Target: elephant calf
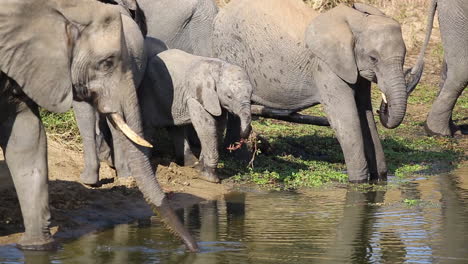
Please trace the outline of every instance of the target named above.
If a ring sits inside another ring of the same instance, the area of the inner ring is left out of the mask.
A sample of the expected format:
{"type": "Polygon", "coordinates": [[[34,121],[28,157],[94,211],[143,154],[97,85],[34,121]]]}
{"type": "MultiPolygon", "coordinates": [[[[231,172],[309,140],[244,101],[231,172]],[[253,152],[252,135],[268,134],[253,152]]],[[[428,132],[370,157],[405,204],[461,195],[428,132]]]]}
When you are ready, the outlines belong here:
{"type": "Polygon", "coordinates": [[[218,59],[203,57],[192,55],[180,50],[168,50],[158,54],[160,42],[155,39],[147,38],[144,44],[149,56],[145,76],[138,92],[143,114],[144,124],[146,134],[154,128],[169,127],[174,131],[176,150],[176,155],[180,156],[179,146],[188,151],[188,140],[184,139],[183,126],[192,124],[200,140],[201,146],[200,160],[201,178],[211,182],[220,182],[215,171],[218,160],[218,140],[222,131],[227,112],[239,117],[241,121],[241,138],[247,138],[251,129],[251,120],[250,103],[252,91],[252,86],[245,71],[241,68],[218,59]]]}

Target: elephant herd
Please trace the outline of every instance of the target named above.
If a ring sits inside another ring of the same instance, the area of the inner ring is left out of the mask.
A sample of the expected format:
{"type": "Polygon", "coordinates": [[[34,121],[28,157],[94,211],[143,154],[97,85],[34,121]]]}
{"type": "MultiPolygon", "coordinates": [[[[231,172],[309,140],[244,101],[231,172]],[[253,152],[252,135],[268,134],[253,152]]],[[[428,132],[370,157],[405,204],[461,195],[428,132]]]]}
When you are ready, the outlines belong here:
{"type": "Polygon", "coordinates": [[[415,67],[407,70],[403,69],[406,51],[399,23],[372,6],[357,3],[351,7],[340,5],[324,13],[318,13],[309,8],[300,0],[236,0],[219,10],[214,0],[11,0],[0,3],[0,143],[18,195],[26,231],[18,243],[19,248],[30,250],[46,250],[55,246],[49,227],[50,221],[46,135],[39,114],[39,107],[55,112],[66,112],[72,105],[83,141],[85,166],[80,178],[83,183],[93,185],[99,181],[99,162],[108,159],[115,167],[119,176],[132,175],[145,198],[169,229],[182,240],[190,251],[198,251],[198,245],[171,208],[163,191],[155,178],[155,168],[151,161],[151,135],[156,128],[167,128],[173,137],[178,160],[187,164],[197,162],[201,179],[219,183],[216,170],[220,142],[226,127],[226,140],[235,142],[248,137],[251,129],[251,114],[293,119],[301,110],[319,104],[323,105],[329,123],[334,130],[343,151],[350,182],[361,182],[386,180],[387,170],[383,148],[378,135],[371,102],[371,84],[376,83],[383,94],[379,113],[382,126],[393,129],[401,124],[406,112],[408,96],[414,90],[423,72],[425,50],[431,33],[434,14],[438,8],[443,45],[445,50],[441,89],[428,116],[425,128],[429,134],[452,136],[458,129],[450,118],[456,101],[468,84],[468,3],[464,0],[432,0],[426,39],[415,67]],[[201,151],[198,157],[191,154],[194,132],[200,141],[201,151]]]}

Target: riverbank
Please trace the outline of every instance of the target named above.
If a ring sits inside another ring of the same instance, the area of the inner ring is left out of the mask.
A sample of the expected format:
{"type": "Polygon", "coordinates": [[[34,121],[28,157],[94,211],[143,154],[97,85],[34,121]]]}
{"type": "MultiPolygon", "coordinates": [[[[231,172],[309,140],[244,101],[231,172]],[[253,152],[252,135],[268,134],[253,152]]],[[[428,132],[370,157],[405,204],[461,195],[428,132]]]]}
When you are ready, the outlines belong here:
{"type": "MultiPolygon", "coordinates": [[[[170,164],[172,157],[167,136],[163,135],[156,145],[163,164],[158,167],[158,179],[176,208],[188,207],[201,201],[215,199],[238,187],[253,184],[275,189],[284,188],[291,189],[316,187],[338,182],[346,182],[345,166],[342,152],[331,128],[292,124],[280,121],[260,118],[253,122],[254,132],[260,135],[263,141],[268,141],[268,148],[263,148],[266,142],[258,142],[262,152],[258,152],[251,165],[226,156],[222,157],[219,167],[220,175],[229,179],[220,184],[214,184],[195,179],[197,172],[190,168],[183,168],[170,164]]],[[[43,112],[42,116],[49,136],[50,195],[53,232],[60,240],[75,237],[118,224],[152,216],[152,212],[144,201],[134,182],[117,179],[113,170],[103,164],[101,172],[103,185],[98,188],[92,188],[79,183],[79,175],[83,166],[80,140],[72,112],[62,115],[52,114],[43,112]]],[[[459,135],[455,138],[429,137],[425,136],[423,127],[425,118],[438,91],[439,75],[443,52],[440,42],[440,36],[436,25],[426,57],[426,66],[422,80],[410,98],[406,118],[401,126],[393,130],[388,130],[377,124],[391,175],[396,175],[395,179],[404,181],[418,175],[426,176],[448,172],[461,167],[468,167],[468,136],[459,135]]],[[[402,23],[405,41],[409,51],[406,63],[408,67],[414,65],[425,31],[426,1],[414,1],[403,6],[381,2],[382,10],[402,23]]],[[[0,155],[0,233],[0,244],[16,242],[23,230],[21,213],[14,189],[4,187],[10,184],[5,163],[0,155]]],[[[467,125],[468,109],[468,97],[466,91],[459,99],[454,111],[454,121],[460,125],[467,125]]],[[[374,110],[380,103],[380,91],[374,86],[373,91],[374,110]]],[[[303,111],[309,114],[324,115],[319,106],[303,111]]]]}
{"type": "MultiPolygon", "coordinates": [[[[80,172],[83,167],[83,160],[82,153],[65,148],[59,143],[49,140],[48,150],[49,158],[49,179],[50,207],[52,218],[52,231],[55,237],[59,240],[74,238],[93,232],[117,225],[131,222],[138,220],[151,218],[153,214],[151,208],[147,205],[134,180],[116,178],[115,171],[103,163],[101,167],[101,186],[96,188],[79,183],[80,172]]],[[[173,207],[177,209],[191,206],[205,200],[214,200],[229,192],[233,186],[228,184],[215,184],[196,179],[196,171],[191,168],[180,167],[174,164],[169,164],[168,166],[160,165],[157,171],[158,179],[169,198],[173,207]]],[[[5,244],[16,243],[24,230],[19,203],[1,152],[0,153],[0,214],[0,245],[5,244]]]]}

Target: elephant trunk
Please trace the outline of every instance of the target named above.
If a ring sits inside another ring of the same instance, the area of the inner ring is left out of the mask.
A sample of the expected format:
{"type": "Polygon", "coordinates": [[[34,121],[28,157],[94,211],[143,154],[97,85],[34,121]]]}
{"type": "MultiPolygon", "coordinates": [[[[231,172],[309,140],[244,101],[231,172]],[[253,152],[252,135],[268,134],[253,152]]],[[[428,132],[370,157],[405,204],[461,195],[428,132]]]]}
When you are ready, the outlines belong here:
{"type": "Polygon", "coordinates": [[[400,125],[404,118],[406,112],[407,102],[407,89],[403,69],[403,58],[392,58],[394,59],[387,60],[383,62],[384,66],[382,72],[386,72],[385,76],[378,76],[378,84],[383,92],[383,99],[381,103],[379,114],[382,125],[387,128],[392,129],[400,125]]]}
{"type": "Polygon", "coordinates": [[[241,109],[238,114],[238,115],[240,119],[240,135],[242,139],[247,139],[249,136],[252,128],[251,125],[251,113],[250,102],[243,104],[242,105],[241,109]]]}
{"type": "MultiPolygon", "coordinates": [[[[198,247],[194,239],[183,225],[170,206],[165,194],[157,181],[154,168],[150,162],[150,149],[135,144],[121,133],[121,131],[113,128],[112,133],[122,147],[125,151],[124,157],[127,159],[130,170],[135,179],[140,190],[143,194],[146,200],[152,207],[156,214],[158,214],[167,227],[177,236],[182,239],[188,250],[194,252],[198,251],[198,247]]],[[[142,127],[141,116],[135,88],[124,95],[121,104],[123,117],[129,128],[138,135],[142,135],[142,127]]],[[[128,92],[128,86],[122,89],[128,92]]]]}

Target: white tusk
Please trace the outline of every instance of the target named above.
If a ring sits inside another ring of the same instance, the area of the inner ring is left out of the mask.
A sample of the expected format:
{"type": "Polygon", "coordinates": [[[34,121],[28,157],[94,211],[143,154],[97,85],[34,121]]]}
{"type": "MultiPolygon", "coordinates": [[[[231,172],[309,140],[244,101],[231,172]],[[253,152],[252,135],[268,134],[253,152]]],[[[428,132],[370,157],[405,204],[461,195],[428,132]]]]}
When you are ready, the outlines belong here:
{"type": "Polygon", "coordinates": [[[110,113],[110,119],[114,126],[115,126],[128,138],[136,144],[146,147],[150,148],[154,147],[150,143],[140,136],[133,131],[126,123],[120,115],[116,113],[112,113],[111,115],[110,113]]]}
{"type": "Polygon", "coordinates": [[[382,97],[382,101],[383,100],[386,105],[387,103],[387,99],[385,94],[383,93],[381,93],[382,97]]]}

